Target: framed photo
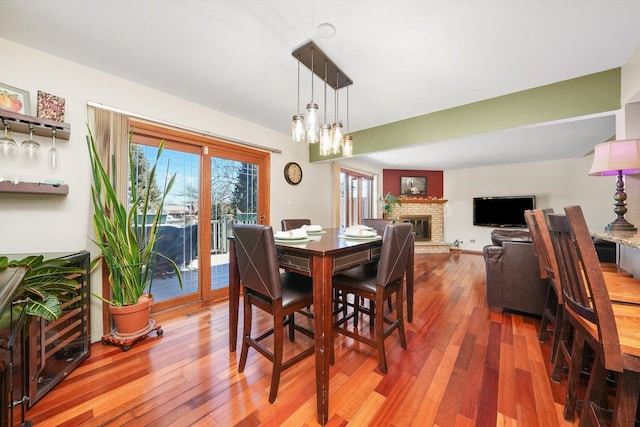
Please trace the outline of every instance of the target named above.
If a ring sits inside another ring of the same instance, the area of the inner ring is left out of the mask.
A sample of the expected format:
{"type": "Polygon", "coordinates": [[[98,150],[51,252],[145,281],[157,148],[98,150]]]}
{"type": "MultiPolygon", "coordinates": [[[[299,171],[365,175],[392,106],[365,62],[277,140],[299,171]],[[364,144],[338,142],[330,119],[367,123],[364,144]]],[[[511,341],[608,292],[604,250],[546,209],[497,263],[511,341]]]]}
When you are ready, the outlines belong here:
{"type": "Polygon", "coordinates": [[[0,82],[0,110],[5,110],[26,115],[30,115],[30,111],[29,92],[0,82]]]}
{"type": "Polygon", "coordinates": [[[401,176],[401,195],[425,196],[427,194],[426,189],[426,177],[401,176]]]}

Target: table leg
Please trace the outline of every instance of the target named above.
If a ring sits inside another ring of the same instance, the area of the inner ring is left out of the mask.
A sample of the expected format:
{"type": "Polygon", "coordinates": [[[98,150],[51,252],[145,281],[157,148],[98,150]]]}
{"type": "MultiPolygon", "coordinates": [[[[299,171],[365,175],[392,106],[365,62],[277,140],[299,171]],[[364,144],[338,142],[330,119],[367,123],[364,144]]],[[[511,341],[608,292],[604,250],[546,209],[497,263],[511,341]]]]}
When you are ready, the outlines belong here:
{"type": "Polygon", "coordinates": [[[240,285],[239,272],[236,257],[234,239],[229,239],[229,310],[229,344],[230,352],[235,352],[236,350],[238,319],[239,307],[240,285]]]}
{"type": "Polygon", "coordinates": [[[331,273],[332,261],[331,257],[314,256],[312,262],[312,270],[313,284],[315,344],[316,378],[317,410],[317,418],[320,425],[325,425],[328,420],[329,396],[329,375],[333,328],[332,307],[332,288],[331,273]]]}
{"type": "Polygon", "coordinates": [[[640,391],[640,372],[625,369],[622,374],[619,375],[614,406],[612,426],[616,427],[627,426],[633,426],[635,419],[640,391]]]}
{"type": "Polygon", "coordinates": [[[407,265],[406,274],[406,283],[407,299],[406,297],[407,305],[407,320],[410,324],[413,320],[414,280],[414,257],[415,239],[413,235],[410,239],[409,258],[407,265]]]}

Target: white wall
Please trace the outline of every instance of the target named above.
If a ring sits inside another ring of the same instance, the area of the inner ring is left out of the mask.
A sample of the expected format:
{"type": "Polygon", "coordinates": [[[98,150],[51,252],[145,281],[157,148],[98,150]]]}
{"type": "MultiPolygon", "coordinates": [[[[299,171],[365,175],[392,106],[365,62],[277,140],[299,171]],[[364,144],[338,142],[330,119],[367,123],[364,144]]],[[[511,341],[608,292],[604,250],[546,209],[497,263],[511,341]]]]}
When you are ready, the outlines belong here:
{"type": "MultiPolygon", "coordinates": [[[[640,45],[632,54],[622,68],[621,99],[624,108],[622,112],[616,116],[616,128],[619,135],[618,139],[625,139],[640,138],[640,45]]],[[[629,213],[625,216],[631,223],[640,229],[640,221],[636,212],[640,210],[640,174],[625,177],[625,189],[629,213]]],[[[621,244],[619,264],[627,271],[633,274],[636,278],[640,277],[640,250],[621,244]]]]}
{"type": "MultiPolygon", "coordinates": [[[[621,97],[621,101],[624,108],[623,113],[616,115],[616,129],[620,136],[616,139],[625,139],[640,138],[640,45],[632,54],[622,68],[621,97]]],[[[629,212],[625,217],[633,224],[637,227],[640,227],[640,220],[630,221],[636,211],[640,211],[640,174],[625,177],[625,191],[627,194],[627,201],[629,212]]]]}
{"type": "MultiPolygon", "coordinates": [[[[43,151],[42,160],[37,168],[24,174],[26,179],[41,181],[48,178],[60,179],[70,186],[68,197],[0,194],[0,254],[37,253],[83,250],[89,247],[88,236],[90,230],[89,211],[90,172],[85,138],[87,114],[86,110],[87,102],[92,101],[151,118],[281,150],[283,154],[273,154],[271,160],[271,222],[275,229],[280,229],[280,219],[286,217],[308,217],[320,224],[329,224],[331,219],[331,176],[329,164],[308,164],[307,144],[293,144],[288,136],[224,114],[124,80],[41,52],[0,38],[0,82],[29,91],[31,99],[31,114],[35,116],[37,89],[65,98],[66,102],[65,122],[71,125],[70,141],[59,141],[58,146],[61,158],[60,168],[56,170],[49,169],[44,161],[51,142],[45,138],[39,138],[43,151]],[[283,173],[284,164],[294,160],[302,166],[304,174],[302,183],[294,187],[285,183],[283,173]]],[[[95,299],[92,308],[92,334],[95,340],[101,336],[100,309],[95,299]]],[[[19,143],[28,136],[14,132],[13,137],[19,143]]],[[[92,288],[99,291],[100,285],[94,274],[92,288]]],[[[291,117],[283,117],[283,121],[289,121],[291,117]]]]}
{"type": "Polygon", "coordinates": [[[472,226],[472,197],[485,196],[535,195],[537,208],[552,208],[557,212],[563,212],[564,207],[570,205],[581,205],[590,228],[595,231],[604,231],[605,225],[617,218],[613,212],[613,196],[615,192],[615,177],[593,177],[588,175],[592,159],[591,155],[581,158],[466,169],[448,170],[444,172],[444,197],[449,200],[445,208],[445,240],[451,242],[457,239],[463,242],[462,249],[479,251],[490,242],[491,227],[472,226]]]}

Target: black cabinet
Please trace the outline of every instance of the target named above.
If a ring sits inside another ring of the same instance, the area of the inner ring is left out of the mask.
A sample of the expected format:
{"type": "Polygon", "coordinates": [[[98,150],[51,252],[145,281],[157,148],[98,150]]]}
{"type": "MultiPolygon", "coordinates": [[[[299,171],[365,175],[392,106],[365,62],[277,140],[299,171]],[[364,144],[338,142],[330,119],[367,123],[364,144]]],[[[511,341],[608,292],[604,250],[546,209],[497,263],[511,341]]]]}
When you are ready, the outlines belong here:
{"type": "MultiPolygon", "coordinates": [[[[58,258],[68,260],[70,266],[80,268],[83,272],[69,276],[79,283],[79,293],[63,304],[61,317],[54,321],[47,321],[41,318],[26,316],[24,310],[25,300],[17,300],[15,296],[25,272],[24,268],[8,268],[0,272],[0,426],[27,426],[31,423],[24,421],[26,408],[33,405],[90,355],[90,333],[89,300],[90,292],[89,271],[90,255],[88,251],[69,253],[43,254],[48,259],[58,258]]],[[[9,256],[9,259],[23,259],[27,254],[9,256]]]]}
{"type": "Polygon", "coordinates": [[[24,302],[14,303],[15,295],[25,272],[24,267],[18,268],[8,268],[0,272],[0,426],[11,426],[30,425],[25,422],[26,387],[26,379],[23,361],[24,325],[25,315],[23,310],[24,302]]]}
{"type": "Polygon", "coordinates": [[[29,323],[26,349],[28,364],[28,381],[27,386],[29,408],[33,405],[90,355],[90,328],[89,307],[90,303],[89,262],[89,251],[82,251],[77,253],[67,254],[49,254],[49,258],[60,258],[70,261],[70,266],[80,268],[85,272],[72,277],[80,284],[80,290],[77,296],[63,305],[60,319],[53,321],[48,321],[34,316],[29,323]]]}

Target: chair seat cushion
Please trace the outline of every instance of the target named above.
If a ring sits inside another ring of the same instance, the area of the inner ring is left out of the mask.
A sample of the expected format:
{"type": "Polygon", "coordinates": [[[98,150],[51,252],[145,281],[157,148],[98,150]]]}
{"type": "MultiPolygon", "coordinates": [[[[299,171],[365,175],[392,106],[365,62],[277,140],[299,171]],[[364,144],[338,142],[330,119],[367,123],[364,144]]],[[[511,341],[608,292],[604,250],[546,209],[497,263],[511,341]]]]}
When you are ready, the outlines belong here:
{"type": "Polygon", "coordinates": [[[312,303],[313,297],[313,285],[311,277],[306,276],[291,272],[285,272],[281,274],[282,286],[282,302],[283,308],[287,308],[290,305],[306,300],[310,300],[312,303]]]}

